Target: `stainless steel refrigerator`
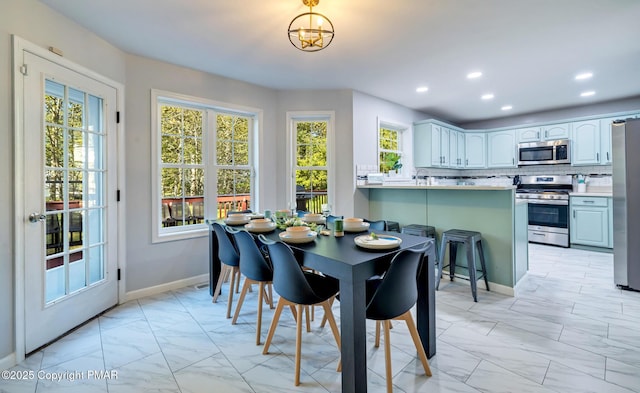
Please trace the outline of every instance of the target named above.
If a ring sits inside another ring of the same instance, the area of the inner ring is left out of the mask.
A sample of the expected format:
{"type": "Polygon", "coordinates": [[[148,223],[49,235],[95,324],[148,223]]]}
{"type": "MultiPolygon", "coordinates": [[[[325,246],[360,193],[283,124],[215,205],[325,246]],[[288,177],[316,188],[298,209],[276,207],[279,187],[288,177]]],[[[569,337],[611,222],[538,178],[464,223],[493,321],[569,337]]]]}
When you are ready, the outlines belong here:
{"type": "Polygon", "coordinates": [[[640,290],[640,119],[628,119],[624,121],[617,121],[612,124],[612,159],[613,201],[614,251],[614,278],[615,284],[626,289],[640,290]]]}

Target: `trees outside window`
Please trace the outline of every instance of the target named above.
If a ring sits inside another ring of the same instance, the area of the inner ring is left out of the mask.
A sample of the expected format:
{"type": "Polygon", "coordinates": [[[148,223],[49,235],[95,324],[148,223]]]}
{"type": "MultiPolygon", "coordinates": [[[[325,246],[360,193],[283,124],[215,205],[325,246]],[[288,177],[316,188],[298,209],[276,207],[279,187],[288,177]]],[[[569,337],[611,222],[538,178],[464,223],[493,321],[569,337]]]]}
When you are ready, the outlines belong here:
{"type": "Polygon", "coordinates": [[[379,128],[378,138],[379,166],[380,172],[385,173],[392,171],[399,171],[402,166],[401,160],[402,156],[401,129],[400,130],[388,125],[381,124],[379,128]]]}

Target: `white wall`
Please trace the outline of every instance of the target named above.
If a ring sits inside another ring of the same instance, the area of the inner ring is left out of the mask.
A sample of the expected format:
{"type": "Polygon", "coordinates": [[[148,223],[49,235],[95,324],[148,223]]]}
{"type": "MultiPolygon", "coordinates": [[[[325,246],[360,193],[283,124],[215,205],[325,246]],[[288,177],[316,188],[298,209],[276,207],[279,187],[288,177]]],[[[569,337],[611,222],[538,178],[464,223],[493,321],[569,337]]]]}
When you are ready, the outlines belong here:
{"type": "Polygon", "coordinates": [[[125,83],[125,57],[124,53],[35,0],[2,1],[2,10],[0,14],[0,130],[0,185],[0,211],[4,224],[0,226],[0,360],[13,353],[15,349],[14,314],[14,239],[13,220],[16,215],[23,216],[23,212],[15,212],[13,197],[14,171],[13,162],[13,138],[12,67],[13,63],[11,35],[14,34],[45,48],[52,46],[61,49],[64,53],[64,57],[120,83],[125,83]]]}
{"type": "MultiPolygon", "coordinates": [[[[353,192],[352,161],[353,152],[352,133],[352,90],[287,90],[278,92],[277,130],[278,140],[277,152],[278,162],[277,172],[283,175],[289,172],[286,167],[286,111],[335,111],[335,150],[336,156],[335,200],[332,204],[334,214],[349,216],[353,215],[352,196],[353,192]]],[[[281,176],[277,176],[278,201],[287,201],[286,179],[281,176]]],[[[286,206],[278,206],[279,209],[286,206]]]]}
{"type": "Polygon", "coordinates": [[[382,99],[359,92],[353,92],[353,160],[351,166],[352,195],[354,206],[354,215],[361,217],[369,217],[367,198],[369,193],[365,190],[355,190],[355,165],[377,165],[378,161],[377,152],[377,146],[378,118],[384,121],[410,126],[403,135],[403,148],[405,152],[402,159],[403,167],[403,175],[413,176],[413,133],[412,126],[414,122],[431,118],[431,116],[382,99]]]}
{"type": "Polygon", "coordinates": [[[281,171],[276,171],[276,162],[270,152],[274,151],[280,136],[276,136],[276,94],[274,90],[137,56],[128,55],[126,59],[126,111],[125,115],[126,143],[126,189],[124,195],[127,211],[126,215],[127,247],[126,290],[131,291],[208,273],[209,261],[207,235],[194,239],[151,244],[152,191],[151,186],[151,123],[151,106],[150,95],[151,89],[158,89],[211,100],[263,110],[261,150],[268,154],[260,154],[258,166],[263,183],[259,187],[259,198],[268,206],[276,203],[276,188],[272,186],[272,181],[281,171]]]}

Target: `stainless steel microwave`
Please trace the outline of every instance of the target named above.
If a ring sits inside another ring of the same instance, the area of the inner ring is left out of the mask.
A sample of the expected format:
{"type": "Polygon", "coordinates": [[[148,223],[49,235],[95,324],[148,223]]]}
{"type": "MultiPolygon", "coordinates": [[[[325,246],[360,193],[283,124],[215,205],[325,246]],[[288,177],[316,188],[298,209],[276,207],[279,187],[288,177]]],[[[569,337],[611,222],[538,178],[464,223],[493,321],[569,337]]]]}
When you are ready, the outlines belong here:
{"type": "Polygon", "coordinates": [[[553,164],[570,164],[570,140],[566,139],[555,140],[539,142],[519,143],[518,146],[518,165],[530,165],[553,164]]]}

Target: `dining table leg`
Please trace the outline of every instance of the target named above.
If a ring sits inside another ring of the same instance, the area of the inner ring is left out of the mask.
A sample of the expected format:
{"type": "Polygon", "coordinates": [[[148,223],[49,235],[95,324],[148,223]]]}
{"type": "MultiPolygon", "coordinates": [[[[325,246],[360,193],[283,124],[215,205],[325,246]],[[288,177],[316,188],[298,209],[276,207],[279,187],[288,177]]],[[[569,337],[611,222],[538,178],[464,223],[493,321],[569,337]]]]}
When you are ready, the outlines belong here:
{"type": "Polygon", "coordinates": [[[435,264],[435,242],[431,240],[426,251],[418,277],[418,297],[416,307],[416,317],[417,329],[421,339],[423,347],[428,358],[433,357],[436,353],[436,346],[435,309],[436,305],[435,300],[435,285],[436,281],[435,264]]]}
{"type": "Polygon", "coordinates": [[[366,337],[366,297],[365,278],[360,279],[353,274],[349,279],[340,279],[340,310],[342,369],[342,392],[367,392],[366,337]]]}

